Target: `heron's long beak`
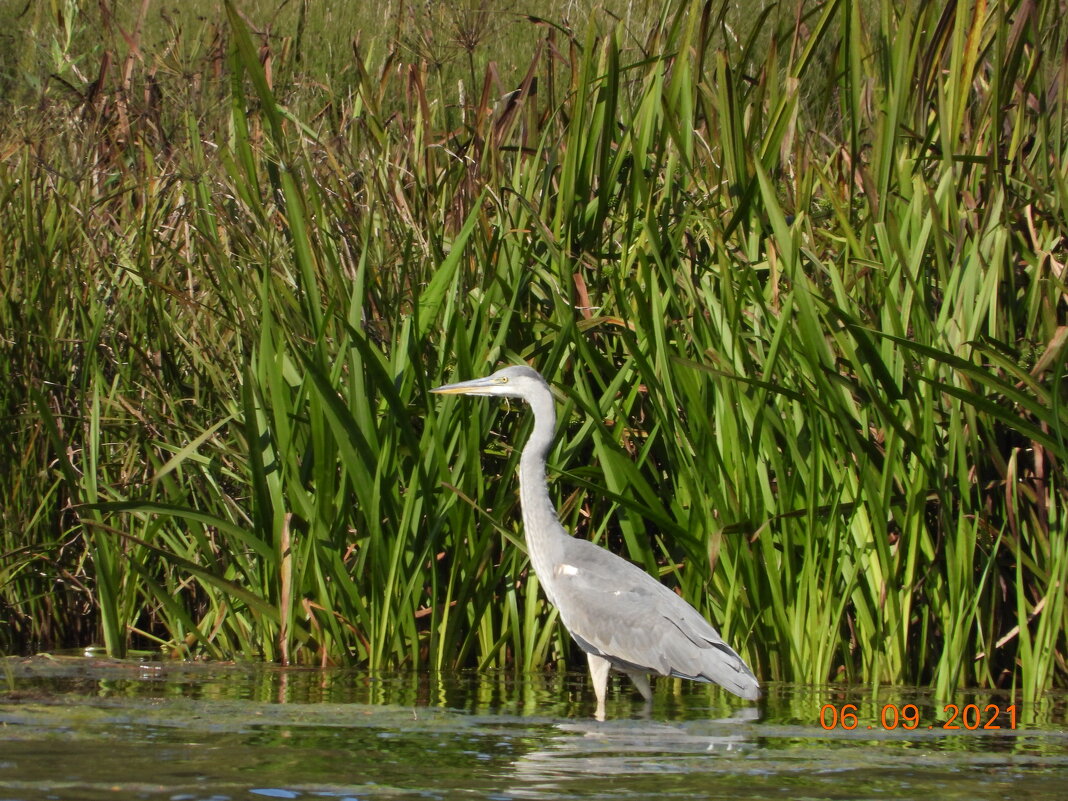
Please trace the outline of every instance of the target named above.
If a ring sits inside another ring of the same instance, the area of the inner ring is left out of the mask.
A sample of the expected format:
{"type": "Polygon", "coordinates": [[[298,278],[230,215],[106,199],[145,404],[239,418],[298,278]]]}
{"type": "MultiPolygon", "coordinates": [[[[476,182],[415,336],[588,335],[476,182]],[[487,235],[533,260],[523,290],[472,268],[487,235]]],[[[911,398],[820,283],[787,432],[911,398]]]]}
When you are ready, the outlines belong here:
{"type": "Polygon", "coordinates": [[[505,382],[491,377],[485,377],[442,386],[429,390],[438,394],[456,394],[489,395],[497,394],[492,391],[505,382]]]}

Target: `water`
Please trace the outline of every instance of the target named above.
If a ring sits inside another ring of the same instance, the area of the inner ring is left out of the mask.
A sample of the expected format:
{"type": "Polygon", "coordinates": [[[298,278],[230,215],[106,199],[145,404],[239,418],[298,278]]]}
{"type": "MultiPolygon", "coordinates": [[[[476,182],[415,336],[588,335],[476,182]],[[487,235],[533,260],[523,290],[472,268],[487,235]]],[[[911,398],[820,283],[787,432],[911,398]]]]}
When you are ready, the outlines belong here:
{"type": "Polygon", "coordinates": [[[603,724],[592,719],[593,701],[583,674],[512,677],[500,674],[374,675],[350,671],[284,670],[262,666],[212,666],[37,657],[0,660],[0,801],[36,799],[210,801],[237,799],[721,799],[1060,799],[1068,797],[1068,737],[1065,695],[1051,696],[1037,709],[1016,709],[1016,728],[1009,728],[1009,697],[987,694],[955,699],[960,710],[974,702],[955,730],[944,730],[945,710],[923,691],[894,689],[875,695],[864,689],[770,686],[760,704],[748,704],[707,685],[661,680],[649,714],[623,681],[615,685],[603,724]],[[969,730],[976,722],[1003,728],[969,730]]]}

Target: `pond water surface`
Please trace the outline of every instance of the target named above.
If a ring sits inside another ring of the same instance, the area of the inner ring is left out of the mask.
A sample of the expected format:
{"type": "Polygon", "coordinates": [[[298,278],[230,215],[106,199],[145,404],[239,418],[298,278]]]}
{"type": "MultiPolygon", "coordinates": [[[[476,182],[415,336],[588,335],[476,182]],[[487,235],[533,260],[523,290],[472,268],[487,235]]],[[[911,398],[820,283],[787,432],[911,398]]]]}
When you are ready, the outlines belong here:
{"type": "Polygon", "coordinates": [[[264,666],[226,666],[43,657],[0,659],[0,799],[145,799],[175,801],[226,801],[230,799],[762,799],[1068,799],[1068,697],[1052,695],[1037,708],[1025,708],[1006,694],[964,694],[952,700],[957,714],[923,690],[769,685],[759,703],[747,703],[711,686],[661,679],[648,711],[623,680],[614,684],[604,723],[593,720],[593,697],[584,674],[514,676],[502,674],[371,674],[345,670],[286,670],[264,666]]]}

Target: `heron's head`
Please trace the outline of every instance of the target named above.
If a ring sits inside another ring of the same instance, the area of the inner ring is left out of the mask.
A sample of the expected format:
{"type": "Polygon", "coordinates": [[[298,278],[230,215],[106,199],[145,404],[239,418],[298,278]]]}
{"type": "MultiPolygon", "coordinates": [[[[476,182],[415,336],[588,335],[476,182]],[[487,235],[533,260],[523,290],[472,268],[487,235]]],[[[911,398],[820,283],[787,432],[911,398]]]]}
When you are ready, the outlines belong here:
{"type": "Polygon", "coordinates": [[[509,397],[528,400],[540,393],[548,392],[548,386],[539,373],[527,366],[511,366],[502,369],[486,377],[442,386],[432,389],[431,392],[442,394],[461,394],[509,397]]]}

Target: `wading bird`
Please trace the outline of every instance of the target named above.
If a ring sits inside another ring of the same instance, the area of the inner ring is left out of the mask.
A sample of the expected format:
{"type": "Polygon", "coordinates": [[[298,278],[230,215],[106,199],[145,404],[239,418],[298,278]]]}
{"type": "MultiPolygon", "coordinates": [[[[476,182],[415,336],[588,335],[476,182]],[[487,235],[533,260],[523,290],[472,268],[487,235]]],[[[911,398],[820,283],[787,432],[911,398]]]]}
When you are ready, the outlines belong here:
{"type": "Polygon", "coordinates": [[[716,683],[744,699],[759,698],[759,684],[752,671],[697,610],[637,566],[588,541],[571,537],[562,526],[549,496],[545,475],[546,457],[554,436],[555,418],[553,395],[541,375],[527,366],[511,366],[483,378],[437,387],[432,393],[515,397],[531,405],[535,425],[519,459],[519,487],[523,522],[529,558],[548,599],[558,609],[562,622],[587,656],[597,702],[596,717],[602,721],[609,669],[627,673],[648,704],[652,697],[647,673],[716,683]]]}

